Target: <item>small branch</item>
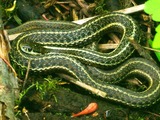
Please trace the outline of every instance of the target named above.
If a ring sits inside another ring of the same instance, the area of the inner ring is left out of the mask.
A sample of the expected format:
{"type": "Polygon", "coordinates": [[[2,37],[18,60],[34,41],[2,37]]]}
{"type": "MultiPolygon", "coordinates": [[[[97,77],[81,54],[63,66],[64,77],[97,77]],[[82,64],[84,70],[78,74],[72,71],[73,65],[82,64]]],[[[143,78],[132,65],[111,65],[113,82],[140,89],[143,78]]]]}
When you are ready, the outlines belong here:
{"type": "MultiPolygon", "coordinates": [[[[145,10],[144,9],[144,4],[140,4],[142,5],[139,5],[132,7],[120,10],[114,12],[120,12],[125,14],[129,14],[141,11],[145,10]]],[[[82,24],[90,20],[91,19],[92,19],[96,16],[92,17],[91,17],[84,19],[76,21],[73,21],[73,22],[78,24],[82,24]]]]}
{"type": "Polygon", "coordinates": [[[27,69],[25,77],[23,84],[23,89],[24,89],[27,82],[28,77],[30,69],[30,65],[31,61],[29,59],[27,69]]]}
{"type": "Polygon", "coordinates": [[[62,73],[58,73],[59,76],[68,80],[72,83],[73,83],[91,92],[94,94],[95,94],[104,98],[107,96],[107,93],[104,92],[100,90],[90,86],[86,84],[81,82],[82,81],[79,81],[74,78],[62,73]]]}
{"type": "Polygon", "coordinates": [[[129,14],[141,11],[145,10],[144,9],[144,4],[140,4],[142,5],[139,5],[132,7],[120,10],[116,11],[117,12],[121,12],[125,14],[129,14]]]}
{"type": "Polygon", "coordinates": [[[129,38],[130,43],[134,46],[134,48],[138,51],[139,55],[149,60],[154,62],[155,63],[156,63],[149,53],[147,52],[149,51],[147,51],[139,44],[133,39],[131,38],[129,38]]]}
{"type": "Polygon", "coordinates": [[[117,48],[119,44],[112,44],[109,43],[105,44],[98,44],[98,48],[103,51],[109,50],[117,48]]]}

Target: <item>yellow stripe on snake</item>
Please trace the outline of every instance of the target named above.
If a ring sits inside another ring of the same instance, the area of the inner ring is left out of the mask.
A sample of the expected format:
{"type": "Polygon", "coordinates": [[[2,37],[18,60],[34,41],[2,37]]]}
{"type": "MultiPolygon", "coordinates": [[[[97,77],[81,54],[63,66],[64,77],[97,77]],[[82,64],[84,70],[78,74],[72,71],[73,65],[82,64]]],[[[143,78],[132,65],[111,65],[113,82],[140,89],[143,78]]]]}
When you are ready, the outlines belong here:
{"type": "Polygon", "coordinates": [[[139,43],[141,43],[142,39],[141,31],[136,22],[130,16],[119,13],[109,13],[99,16],[98,16],[87,22],[81,25],[76,25],[71,23],[65,22],[52,22],[32,21],[14,29],[8,31],[10,35],[16,32],[23,32],[11,44],[12,48],[10,54],[11,60],[16,64],[22,68],[27,68],[28,64],[28,61],[30,61],[30,70],[35,71],[43,71],[52,70],[55,72],[59,70],[75,78],[76,80],[84,83],[106,93],[103,97],[107,99],[122,103],[129,106],[138,107],[144,107],[149,106],[153,104],[159,100],[160,96],[160,71],[158,66],[150,61],[142,58],[134,58],[128,59],[132,54],[135,50],[127,38],[131,38],[135,40],[139,43]],[[109,53],[102,53],[98,51],[86,48],[84,47],[90,44],[99,40],[107,32],[117,32],[122,34],[121,41],[119,45],[116,49],[109,53]],[[148,82],[148,88],[142,92],[138,92],[134,91],[118,86],[117,83],[122,81],[131,76],[138,77],[148,82]],[[60,29],[60,28],[56,26],[66,26],[67,28],[60,29]],[[111,70],[110,68],[115,68],[111,70]]]}

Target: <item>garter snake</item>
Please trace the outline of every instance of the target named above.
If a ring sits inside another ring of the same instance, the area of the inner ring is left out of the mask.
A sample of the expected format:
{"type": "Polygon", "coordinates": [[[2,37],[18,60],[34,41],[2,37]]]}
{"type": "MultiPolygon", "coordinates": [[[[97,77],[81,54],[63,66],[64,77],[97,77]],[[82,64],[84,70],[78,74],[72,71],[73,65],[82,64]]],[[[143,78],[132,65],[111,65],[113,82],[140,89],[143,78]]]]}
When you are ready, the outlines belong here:
{"type": "MultiPolygon", "coordinates": [[[[60,70],[65,72],[72,76],[76,79],[105,93],[101,96],[110,100],[116,101],[130,106],[137,107],[143,107],[148,106],[154,103],[159,100],[160,96],[160,75],[159,68],[153,63],[149,61],[142,58],[134,58],[127,60],[135,50],[128,40],[129,37],[135,40],[140,44],[142,37],[140,33],[141,31],[138,26],[136,22],[129,16],[119,13],[109,13],[97,17],[81,25],[72,25],[75,26],[68,29],[59,30],[61,29],[45,28],[24,30],[12,43],[12,49],[10,53],[11,58],[14,63],[23,68],[27,68],[28,64],[28,61],[30,61],[30,69],[33,71],[60,70]],[[119,45],[116,49],[109,53],[103,53],[96,51],[87,49],[83,47],[101,38],[106,32],[117,32],[122,34],[121,41],[119,45]],[[137,92],[109,83],[112,80],[116,82],[122,81],[124,79],[129,76],[137,76],[144,79],[148,82],[148,87],[145,91],[141,92],[137,92]],[[104,68],[112,67],[121,63],[124,62],[124,63],[118,67],[110,71],[105,72],[104,68]],[[97,77],[99,73],[101,77],[97,77]],[[128,60],[125,62],[123,61],[128,60]]],[[[21,31],[20,29],[17,30],[21,31]]]]}

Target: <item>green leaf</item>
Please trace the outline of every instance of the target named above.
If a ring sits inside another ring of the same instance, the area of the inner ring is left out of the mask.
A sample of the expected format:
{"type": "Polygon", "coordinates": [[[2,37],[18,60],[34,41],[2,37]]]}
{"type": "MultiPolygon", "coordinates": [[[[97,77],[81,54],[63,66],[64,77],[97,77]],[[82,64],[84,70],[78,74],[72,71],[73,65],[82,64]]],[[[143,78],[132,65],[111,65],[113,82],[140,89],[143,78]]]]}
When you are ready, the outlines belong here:
{"type": "Polygon", "coordinates": [[[160,49],[160,32],[157,32],[155,35],[154,39],[152,43],[152,48],[156,48],[160,49]]]}
{"type": "Polygon", "coordinates": [[[158,25],[155,30],[156,30],[157,33],[160,33],[160,25],[158,25]]]}
{"type": "Polygon", "coordinates": [[[145,2],[145,6],[144,11],[149,14],[151,15],[155,12],[159,11],[160,9],[160,0],[147,0],[149,1],[145,2]]]}
{"type": "MultiPolygon", "coordinates": [[[[160,50],[160,32],[159,30],[159,34],[158,31],[155,36],[151,46],[153,46],[151,47],[157,50],[160,50]]],[[[155,52],[156,55],[159,61],[160,61],[160,52],[155,52]]],[[[160,27],[159,25],[156,29],[160,30],[160,28],[160,27]]]]}
{"type": "Polygon", "coordinates": [[[155,12],[159,9],[160,9],[160,5],[158,4],[160,4],[160,0],[149,0],[146,2],[145,3],[144,11],[149,14],[153,14],[155,12]]]}
{"type": "Polygon", "coordinates": [[[149,0],[146,2],[145,3],[144,11],[150,15],[151,15],[153,20],[156,21],[160,21],[160,0],[149,0]]]}
{"type": "Polygon", "coordinates": [[[152,14],[152,19],[155,21],[159,22],[160,20],[160,9],[158,10],[152,14]]]}
{"type": "MultiPolygon", "coordinates": [[[[151,15],[153,20],[156,21],[160,21],[160,0],[147,0],[149,1],[145,2],[145,6],[144,11],[150,15],[151,15]]],[[[157,28],[156,26],[156,29],[155,29],[157,33],[155,34],[154,39],[152,42],[150,39],[149,44],[150,44],[152,48],[159,50],[160,50],[160,24],[157,28]]],[[[160,61],[160,52],[155,52],[156,55],[159,61],[160,61]]]]}
{"type": "Polygon", "coordinates": [[[159,61],[160,61],[160,52],[155,52],[156,55],[159,61]]]}
{"type": "Polygon", "coordinates": [[[152,46],[153,41],[150,39],[148,41],[150,46],[152,46]]]}

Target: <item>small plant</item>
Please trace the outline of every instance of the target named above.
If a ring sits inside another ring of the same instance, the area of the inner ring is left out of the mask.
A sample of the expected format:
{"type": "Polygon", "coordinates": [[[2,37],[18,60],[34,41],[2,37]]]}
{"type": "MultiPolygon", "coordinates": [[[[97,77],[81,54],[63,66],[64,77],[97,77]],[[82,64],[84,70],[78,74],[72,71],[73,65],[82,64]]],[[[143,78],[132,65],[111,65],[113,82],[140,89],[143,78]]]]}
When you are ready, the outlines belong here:
{"type": "MultiPolygon", "coordinates": [[[[61,81],[59,78],[52,78],[52,76],[47,76],[46,79],[45,77],[43,82],[35,81],[37,82],[33,83],[25,89],[22,90],[19,96],[19,99],[15,101],[17,106],[16,105],[17,110],[16,115],[17,116],[22,114],[22,111],[20,110],[18,110],[19,105],[23,102],[22,101],[27,94],[32,90],[36,88],[36,92],[37,90],[40,94],[39,95],[42,101],[44,99],[45,95],[46,94],[50,92],[50,93],[54,92],[57,88],[57,84],[61,81]]],[[[56,97],[53,93],[52,96],[54,98],[55,102],[58,102],[56,97]]]]}
{"type": "MultiPolygon", "coordinates": [[[[37,90],[41,93],[40,95],[43,101],[43,99],[45,94],[51,91],[53,92],[54,91],[57,89],[57,84],[61,81],[57,78],[52,78],[52,76],[48,76],[47,78],[44,78],[44,80],[43,84],[38,82],[35,83],[36,89],[37,90]]],[[[56,97],[54,94],[53,96],[54,98],[57,103],[57,101],[56,97]]]]}
{"type": "MultiPolygon", "coordinates": [[[[144,10],[147,14],[151,15],[152,19],[157,22],[160,22],[160,0],[147,0],[149,1],[145,2],[145,6],[144,10]]],[[[154,41],[150,40],[150,44],[153,49],[160,50],[160,25],[158,25],[155,29],[156,33],[153,40],[154,41]]],[[[160,52],[155,52],[156,55],[159,61],[160,61],[160,52]]]]}
{"type": "Polygon", "coordinates": [[[25,89],[22,91],[21,92],[19,95],[19,98],[16,102],[17,105],[19,105],[24,97],[28,92],[28,91],[34,87],[36,85],[34,84],[30,85],[27,89],[25,89]]]}

